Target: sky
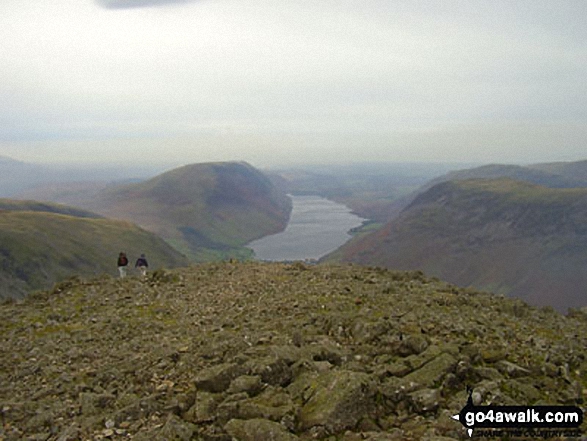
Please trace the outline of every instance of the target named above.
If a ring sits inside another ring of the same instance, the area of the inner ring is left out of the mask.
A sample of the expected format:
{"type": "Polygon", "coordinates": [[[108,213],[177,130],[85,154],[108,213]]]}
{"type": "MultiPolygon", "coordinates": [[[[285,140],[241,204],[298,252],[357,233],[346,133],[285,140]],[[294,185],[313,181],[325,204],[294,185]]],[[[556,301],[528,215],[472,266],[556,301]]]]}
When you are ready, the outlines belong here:
{"type": "Polygon", "coordinates": [[[583,0],[317,0],[42,0],[1,0],[0,5],[0,154],[21,160],[40,162],[183,163],[223,160],[245,160],[257,165],[364,161],[483,162],[523,163],[587,159],[587,3],[583,0]]]}

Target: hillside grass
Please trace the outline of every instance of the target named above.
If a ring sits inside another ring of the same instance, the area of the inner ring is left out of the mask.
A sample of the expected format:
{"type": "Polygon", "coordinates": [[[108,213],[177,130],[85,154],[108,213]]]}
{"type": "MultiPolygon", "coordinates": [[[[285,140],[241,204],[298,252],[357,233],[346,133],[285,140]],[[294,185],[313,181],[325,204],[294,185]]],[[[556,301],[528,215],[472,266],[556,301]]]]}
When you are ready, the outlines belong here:
{"type": "MultiPolygon", "coordinates": [[[[125,251],[129,257],[131,266],[141,253],[146,253],[153,268],[164,266],[181,266],[187,264],[187,259],[158,237],[128,222],[99,219],[82,218],[54,213],[22,211],[2,211],[0,215],[0,270],[2,277],[28,289],[46,288],[57,281],[76,274],[87,275],[108,274],[117,275],[116,262],[119,251],[125,251]]],[[[25,292],[5,292],[0,289],[0,295],[11,297],[23,296],[25,292]]]]}
{"type": "Polygon", "coordinates": [[[453,184],[457,186],[461,189],[470,193],[480,192],[493,193],[502,197],[505,202],[516,204],[525,203],[538,204],[543,206],[548,205],[562,205],[575,202],[580,199],[587,196],[587,188],[552,188],[506,178],[501,179],[475,179],[460,181],[453,181],[453,184]]]}
{"type": "Polygon", "coordinates": [[[6,210],[9,211],[25,211],[44,212],[57,214],[61,214],[78,217],[87,218],[101,218],[102,216],[92,212],[78,208],[55,203],[32,201],[34,200],[20,200],[0,198],[0,211],[6,210]]]}
{"type": "Polygon", "coordinates": [[[244,245],[263,236],[281,231],[286,227],[291,209],[291,202],[285,194],[274,187],[267,177],[246,163],[219,163],[192,164],[169,171],[145,182],[113,187],[103,191],[89,207],[108,217],[129,220],[159,235],[178,250],[196,262],[248,255],[244,245]]]}

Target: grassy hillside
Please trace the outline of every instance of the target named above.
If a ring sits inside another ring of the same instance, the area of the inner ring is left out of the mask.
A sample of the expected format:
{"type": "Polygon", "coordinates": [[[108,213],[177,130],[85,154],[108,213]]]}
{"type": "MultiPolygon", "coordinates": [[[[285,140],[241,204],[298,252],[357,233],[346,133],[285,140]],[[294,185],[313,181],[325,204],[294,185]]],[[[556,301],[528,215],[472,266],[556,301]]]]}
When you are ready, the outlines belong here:
{"type": "MultiPolygon", "coordinates": [[[[440,182],[454,180],[481,179],[489,179],[508,178],[520,181],[527,182],[552,188],[564,188],[587,187],[587,180],[579,179],[579,176],[574,176],[569,173],[560,173],[565,169],[556,167],[554,163],[551,167],[541,167],[540,165],[530,166],[507,165],[501,164],[491,164],[479,167],[451,172],[443,176],[429,182],[426,187],[430,188],[440,182]]],[[[564,163],[568,165],[581,163],[564,163]]]]}
{"type": "Polygon", "coordinates": [[[332,258],[357,263],[400,269],[418,269],[456,284],[519,297],[538,305],[552,305],[564,312],[567,307],[587,306],[587,193],[587,189],[553,189],[507,179],[490,180],[449,181],[437,185],[419,196],[395,219],[378,231],[350,242],[337,252],[332,258]]]}
{"type": "MultiPolygon", "coordinates": [[[[0,297],[21,297],[31,290],[49,287],[56,282],[72,275],[95,275],[104,273],[117,275],[116,262],[119,251],[125,251],[130,258],[136,258],[142,253],[146,253],[153,268],[186,265],[187,259],[155,235],[141,229],[130,223],[99,218],[81,217],[38,211],[0,210],[0,297]]],[[[16,203],[18,207],[40,208],[32,203],[16,203]]],[[[76,212],[65,207],[56,207],[61,211],[76,212]]],[[[2,200],[5,207],[11,204],[2,200]]],[[[56,205],[48,208],[55,209],[56,205]]]]}
{"type": "Polygon", "coordinates": [[[155,273],[146,278],[70,280],[17,304],[0,304],[0,396],[2,425],[0,435],[7,440],[188,440],[247,441],[282,440],[402,441],[469,439],[461,424],[451,419],[467,402],[466,386],[473,387],[476,404],[513,405],[581,405],[587,386],[587,312],[575,312],[566,318],[550,308],[536,309],[519,301],[458,288],[415,272],[406,273],[351,266],[220,263],[155,273]]]}
{"type": "Polygon", "coordinates": [[[551,188],[587,188],[587,161],[579,161],[579,162],[540,164],[524,166],[501,164],[491,164],[478,167],[452,171],[429,181],[409,194],[392,201],[387,208],[388,220],[396,217],[419,195],[440,183],[448,181],[476,179],[494,179],[507,178],[519,181],[526,182],[551,188]]]}
{"type": "Polygon", "coordinates": [[[93,212],[66,205],[28,200],[0,199],[0,211],[23,211],[42,212],[67,215],[84,218],[100,218],[103,217],[93,212]]]}
{"type": "Polygon", "coordinates": [[[245,163],[226,162],[188,165],[162,174],[145,182],[110,187],[101,191],[95,199],[87,201],[86,207],[110,218],[129,220],[148,230],[158,234],[180,251],[196,261],[213,260],[221,257],[236,256],[244,252],[242,247],[252,240],[283,230],[287,224],[291,208],[291,201],[284,193],[276,189],[262,173],[245,163]]]}

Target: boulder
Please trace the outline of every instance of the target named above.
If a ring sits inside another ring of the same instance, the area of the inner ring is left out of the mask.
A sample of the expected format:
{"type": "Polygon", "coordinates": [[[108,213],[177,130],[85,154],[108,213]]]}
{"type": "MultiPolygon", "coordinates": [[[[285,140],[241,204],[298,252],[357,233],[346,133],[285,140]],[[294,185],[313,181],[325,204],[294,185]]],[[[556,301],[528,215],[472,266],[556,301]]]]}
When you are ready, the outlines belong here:
{"type": "Polygon", "coordinates": [[[242,375],[242,376],[235,378],[231,383],[227,391],[230,394],[245,392],[251,397],[256,395],[262,391],[264,386],[261,380],[261,376],[257,375],[242,375]]]}
{"type": "Polygon", "coordinates": [[[440,382],[445,375],[453,371],[458,361],[451,355],[447,353],[442,353],[424,365],[419,369],[403,377],[403,382],[408,383],[413,383],[417,384],[421,387],[432,387],[440,382]]]}
{"type": "Polygon", "coordinates": [[[505,360],[501,360],[494,364],[498,371],[505,375],[506,375],[512,378],[516,378],[520,377],[527,376],[531,373],[529,370],[509,361],[505,360]]]}
{"type": "Polygon", "coordinates": [[[337,433],[343,430],[353,428],[363,416],[368,413],[373,402],[374,390],[370,376],[364,373],[343,370],[324,372],[309,383],[305,393],[307,400],[300,411],[299,418],[300,430],[306,430],[316,426],[323,426],[328,433],[337,433]]]}
{"type": "Polygon", "coordinates": [[[223,392],[228,388],[232,380],[242,373],[242,369],[238,364],[226,363],[214,366],[205,369],[199,372],[195,379],[195,384],[198,390],[215,393],[223,392]]]}
{"type": "Polygon", "coordinates": [[[427,414],[435,411],[439,406],[441,395],[439,389],[423,389],[409,394],[410,401],[413,411],[419,414],[427,414]]]}
{"type": "Polygon", "coordinates": [[[284,359],[273,356],[268,356],[263,358],[248,361],[245,365],[247,372],[253,375],[259,376],[264,383],[277,386],[286,386],[292,381],[292,370],[284,359]]]}
{"type": "Polygon", "coordinates": [[[195,404],[183,415],[184,419],[190,422],[198,424],[213,421],[216,416],[216,409],[221,398],[220,395],[207,392],[199,392],[196,397],[195,404]]]}
{"type": "Polygon", "coordinates": [[[287,415],[294,415],[296,408],[290,396],[280,388],[270,387],[259,395],[253,398],[245,400],[239,403],[239,418],[248,419],[262,418],[274,421],[281,421],[287,415]]]}

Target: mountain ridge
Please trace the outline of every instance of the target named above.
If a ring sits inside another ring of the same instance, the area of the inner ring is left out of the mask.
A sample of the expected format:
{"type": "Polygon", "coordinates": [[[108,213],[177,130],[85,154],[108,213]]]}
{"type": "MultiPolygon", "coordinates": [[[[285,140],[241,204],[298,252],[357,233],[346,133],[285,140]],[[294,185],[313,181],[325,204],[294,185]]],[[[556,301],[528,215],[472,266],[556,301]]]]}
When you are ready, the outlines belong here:
{"type": "Polygon", "coordinates": [[[520,297],[533,304],[554,306],[563,312],[566,308],[585,306],[587,302],[584,286],[587,286],[587,275],[584,269],[587,264],[587,189],[552,189],[509,179],[448,181],[440,183],[421,194],[396,218],[377,231],[347,244],[330,258],[344,261],[400,269],[421,269],[426,273],[461,286],[474,286],[481,289],[520,297]]]}
{"type": "Polygon", "coordinates": [[[196,261],[233,257],[245,257],[244,244],[263,236],[281,231],[286,227],[291,209],[291,202],[288,197],[273,186],[267,177],[245,162],[218,162],[193,164],[177,168],[140,183],[111,186],[100,191],[95,198],[84,203],[83,207],[112,218],[130,221],[161,236],[182,253],[196,261]]]}

